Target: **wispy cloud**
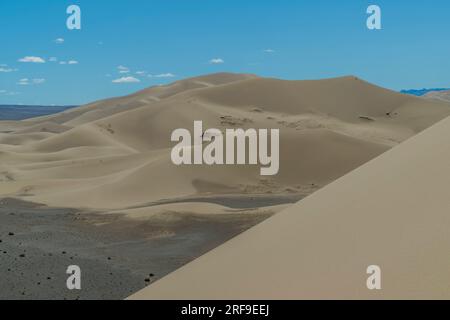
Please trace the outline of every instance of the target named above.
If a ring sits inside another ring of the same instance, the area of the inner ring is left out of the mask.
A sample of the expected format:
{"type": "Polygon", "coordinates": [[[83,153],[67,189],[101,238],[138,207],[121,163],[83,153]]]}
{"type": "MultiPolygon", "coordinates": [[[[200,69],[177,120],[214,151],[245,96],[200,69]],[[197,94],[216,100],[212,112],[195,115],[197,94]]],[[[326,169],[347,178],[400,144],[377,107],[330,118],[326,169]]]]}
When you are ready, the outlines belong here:
{"type": "Polygon", "coordinates": [[[60,61],[59,64],[62,65],[75,65],[79,63],[78,61],[74,60],[71,60],[67,61],[60,61]]]}
{"type": "Polygon", "coordinates": [[[3,64],[1,65],[0,66],[0,72],[7,73],[18,71],[18,69],[9,68],[8,65],[4,64],[3,64]]]}
{"type": "Polygon", "coordinates": [[[226,62],[221,58],[214,58],[210,60],[209,63],[212,64],[223,64],[226,62]]]}
{"type": "Polygon", "coordinates": [[[58,38],[53,41],[57,44],[63,44],[65,42],[64,38],[58,38]]]}
{"type": "Polygon", "coordinates": [[[144,75],[148,72],[144,71],[137,71],[136,74],[139,75],[144,75]]]}
{"type": "Polygon", "coordinates": [[[150,75],[149,76],[149,77],[162,78],[171,78],[175,77],[175,75],[171,73],[162,73],[164,74],[150,75]]]}
{"type": "Polygon", "coordinates": [[[16,83],[19,85],[25,86],[28,85],[33,85],[31,84],[37,85],[45,83],[46,80],[42,78],[36,78],[29,80],[31,79],[26,78],[22,78],[16,83]]]}
{"type": "Polygon", "coordinates": [[[117,79],[116,79],[111,82],[116,83],[136,83],[140,82],[140,80],[134,77],[130,76],[128,77],[124,77],[117,79]]]}
{"type": "Polygon", "coordinates": [[[5,90],[0,90],[0,95],[7,96],[13,96],[21,94],[18,92],[12,92],[5,90]]]}
{"type": "Polygon", "coordinates": [[[275,50],[273,49],[264,49],[263,52],[266,53],[275,53],[275,50]]]}
{"type": "Polygon", "coordinates": [[[59,60],[55,57],[50,57],[48,61],[51,62],[56,62],[59,60]]]}
{"type": "Polygon", "coordinates": [[[27,78],[22,78],[24,79],[20,79],[17,84],[20,85],[29,85],[30,83],[29,84],[29,79],[27,78]]]}
{"type": "Polygon", "coordinates": [[[28,63],[45,63],[45,60],[43,58],[35,56],[27,56],[18,60],[19,62],[28,63]]]}
{"type": "Polygon", "coordinates": [[[122,65],[121,65],[117,67],[119,73],[124,74],[129,73],[130,71],[130,69],[129,68],[122,65]]]}
{"type": "Polygon", "coordinates": [[[39,79],[34,79],[32,80],[33,84],[41,84],[45,83],[46,80],[42,78],[37,78],[39,79]]]}

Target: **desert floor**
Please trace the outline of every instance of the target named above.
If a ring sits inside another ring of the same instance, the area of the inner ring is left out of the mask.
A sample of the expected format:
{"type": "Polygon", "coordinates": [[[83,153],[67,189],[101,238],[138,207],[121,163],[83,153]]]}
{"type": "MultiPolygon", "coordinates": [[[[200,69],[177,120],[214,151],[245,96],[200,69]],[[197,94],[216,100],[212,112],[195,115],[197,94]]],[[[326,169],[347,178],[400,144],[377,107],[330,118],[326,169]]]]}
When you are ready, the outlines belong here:
{"type": "MultiPolygon", "coordinates": [[[[284,206],[278,206],[267,209],[249,208],[249,202],[255,204],[255,200],[239,198],[239,205],[247,202],[247,209],[233,210],[233,214],[226,213],[206,214],[166,212],[147,219],[131,218],[119,213],[110,214],[81,212],[75,209],[54,208],[13,199],[1,199],[0,215],[0,299],[123,299],[255,225],[264,220],[284,206]],[[66,271],[69,265],[79,265],[82,271],[82,291],[67,291],[66,282],[67,278],[66,271]]],[[[227,204],[226,197],[209,200],[227,204]]],[[[261,198],[262,205],[276,200],[261,198]]],[[[230,199],[229,206],[236,206],[236,199],[230,199]]],[[[278,202],[290,201],[282,198],[278,202]]]]}

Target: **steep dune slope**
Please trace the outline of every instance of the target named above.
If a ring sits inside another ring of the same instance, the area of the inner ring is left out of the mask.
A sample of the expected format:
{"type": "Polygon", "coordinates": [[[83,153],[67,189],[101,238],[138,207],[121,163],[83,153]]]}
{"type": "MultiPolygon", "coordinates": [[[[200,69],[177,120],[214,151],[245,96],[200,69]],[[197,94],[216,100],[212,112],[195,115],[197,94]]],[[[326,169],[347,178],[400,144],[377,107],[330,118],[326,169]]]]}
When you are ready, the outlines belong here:
{"type": "Polygon", "coordinates": [[[450,267],[449,250],[450,206],[448,200],[450,196],[450,150],[448,139],[450,132],[450,117],[438,124],[354,171],[291,207],[134,295],[132,299],[382,299],[450,299],[450,267]],[[381,267],[382,290],[368,290],[366,286],[368,275],[366,271],[371,264],[381,267]]]}

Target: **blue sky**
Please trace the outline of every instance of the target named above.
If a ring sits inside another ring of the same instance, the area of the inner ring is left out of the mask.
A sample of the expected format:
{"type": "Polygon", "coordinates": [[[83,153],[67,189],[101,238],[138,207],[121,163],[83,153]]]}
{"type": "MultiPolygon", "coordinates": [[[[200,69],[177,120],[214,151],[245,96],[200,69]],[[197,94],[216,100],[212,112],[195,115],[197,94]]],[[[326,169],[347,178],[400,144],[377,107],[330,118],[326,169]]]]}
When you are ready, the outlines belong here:
{"type": "Polygon", "coordinates": [[[0,104],[81,104],[108,97],[123,95],[147,87],[197,75],[224,71],[249,73],[286,79],[315,79],[353,74],[379,85],[393,89],[432,87],[450,87],[450,0],[388,0],[378,1],[349,0],[345,1],[325,0],[306,1],[300,0],[95,0],[70,1],[59,0],[0,0],[0,104]],[[373,31],[366,29],[366,9],[371,4],[380,5],[382,12],[382,30],[373,31]],[[66,26],[66,8],[72,4],[79,5],[82,11],[82,30],[68,30],[66,26]],[[118,83],[112,82],[123,77],[133,77],[140,82],[118,83]],[[19,62],[26,57],[41,58],[45,63],[19,62]]]}

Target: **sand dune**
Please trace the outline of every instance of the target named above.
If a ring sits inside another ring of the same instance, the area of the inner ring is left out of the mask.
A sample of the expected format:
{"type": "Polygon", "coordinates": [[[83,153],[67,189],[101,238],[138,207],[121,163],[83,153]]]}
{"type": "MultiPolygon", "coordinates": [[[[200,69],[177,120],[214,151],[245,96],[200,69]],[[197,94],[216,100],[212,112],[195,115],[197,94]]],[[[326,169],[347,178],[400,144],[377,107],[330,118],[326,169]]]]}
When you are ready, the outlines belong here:
{"type": "Polygon", "coordinates": [[[173,273],[131,297],[137,299],[450,299],[450,264],[449,253],[450,205],[448,200],[450,196],[450,151],[448,140],[450,133],[450,117],[382,155],[298,203],[173,273]],[[366,286],[366,270],[369,265],[379,265],[382,271],[382,290],[369,291],[366,286]]]}
{"type": "Polygon", "coordinates": [[[444,102],[423,99],[401,94],[374,86],[355,77],[349,77],[312,81],[289,81],[261,78],[251,75],[221,73],[178,81],[169,85],[149,88],[131,95],[97,102],[54,115],[17,122],[0,122],[0,173],[11,178],[0,182],[0,196],[16,197],[49,205],[105,209],[122,209],[163,199],[204,194],[236,193],[241,194],[310,194],[440,120],[450,115],[450,105],[444,102]],[[171,131],[178,128],[192,129],[194,120],[202,120],[205,128],[272,128],[280,129],[281,137],[280,173],[275,177],[261,178],[258,166],[174,166],[169,158],[173,144],[170,140],[171,131]]]}
{"type": "Polygon", "coordinates": [[[438,100],[449,102],[450,102],[450,90],[445,90],[447,91],[436,91],[430,92],[425,95],[425,98],[433,99],[438,100]]]}
{"type": "Polygon", "coordinates": [[[109,99],[92,103],[84,106],[66,111],[58,114],[27,120],[34,123],[40,123],[43,121],[47,121],[70,126],[75,126],[85,124],[108,116],[148,105],[187,90],[223,84],[230,82],[254,78],[256,76],[241,74],[230,74],[224,73],[210,76],[204,76],[182,80],[166,86],[158,86],[143,90],[131,95],[123,97],[109,99]]]}
{"type": "MultiPolygon", "coordinates": [[[[124,97],[103,100],[57,114],[21,121],[0,121],[0,198],[12,198],[44,204],[53,207],[76,208],[77,212],[124,215],[138,225],[153,227],[150,218],[164,226],[161,234],[172,234],[169,230],[183,231],[189,221],[199,219],[205,223],[187,225],[187,235],[198,226],[215,226],[192,235],[207,243],[205,251],[187,251],[182,264],[170,264],[174,270],[191,259],[207,251],[245,229],[280,211],[277,215],[141,292],[132,298],[265,298],[449,298],[448,217],[449,148],[445,145],[450,120],[446,120],[427,131],[419,133],[450,115],[450,104],[440,99],[426,99],[401,94],[372,85],[353,76],[313,81],[290,81],[262,78],[253,75],[220,73],[178,81],[168,85],[149,88],[124,97]],[[202,120],[204,128],[216,128],[222,131],[235,128],[280,129],[280,170],[276,176],[260,176],[260,165],[212,166],[175,166],[170,159],[172,130],[180,128],[193,129],[193,122],[202,120]],[[383,292],[367,292],[365,268],[371,264],[381,265],[383,272],[383,292]],[[225,225],[233,227],[227,230],[214,229],[225,225]],[[179,219],[173,226],[166,220],[179,219]],[[297,205],[291,204],[311,194],[297,205]]],[[[184,252],[186,247],[169,238],[166,243],[184,252]]],[[[185,241],[182,231],[177,241],[185,241]]]]}

